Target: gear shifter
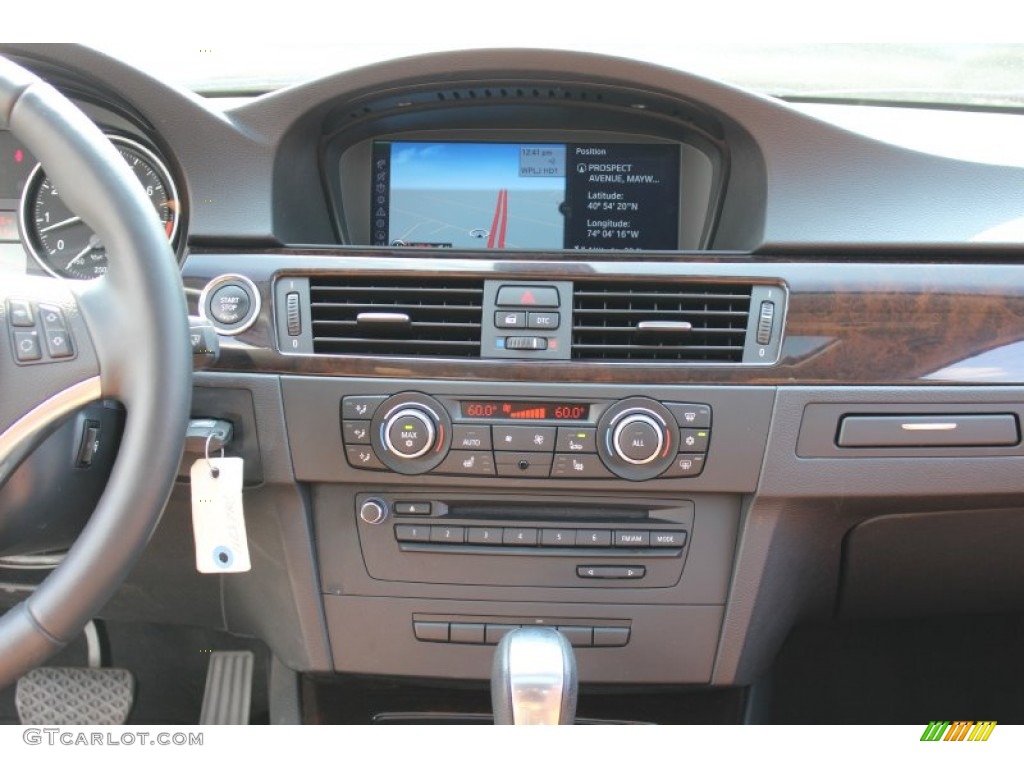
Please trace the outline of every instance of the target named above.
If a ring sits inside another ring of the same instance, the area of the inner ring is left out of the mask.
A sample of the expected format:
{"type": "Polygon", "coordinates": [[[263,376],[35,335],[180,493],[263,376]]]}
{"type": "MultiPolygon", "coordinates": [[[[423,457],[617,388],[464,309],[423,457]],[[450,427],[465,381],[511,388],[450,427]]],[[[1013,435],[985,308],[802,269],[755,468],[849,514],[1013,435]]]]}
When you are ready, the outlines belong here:
{"type": "Polygon", "coordinates": [[[491,690],[495,725],[551,725],[572,724],[575,719],[578,683],[575,657],[570,643],[561,633],[550,627],[524,627],[508,633],[497,646],[492,669],[491,690]]]}

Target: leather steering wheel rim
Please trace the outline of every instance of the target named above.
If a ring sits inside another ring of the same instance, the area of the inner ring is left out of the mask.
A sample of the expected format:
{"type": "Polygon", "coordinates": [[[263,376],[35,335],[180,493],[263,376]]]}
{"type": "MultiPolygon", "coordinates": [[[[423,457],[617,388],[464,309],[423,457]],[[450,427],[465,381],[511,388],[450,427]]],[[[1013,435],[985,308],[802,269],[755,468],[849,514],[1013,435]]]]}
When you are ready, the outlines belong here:
{"type": "MultiPolygon", "coordinates": [[[[120,449],[106,488],[89,522],[61,565],[36,588],[30,597],[0,616],[0,690],[63,647],[96,615],[129,573],[155,529],[171,491],[182,453],[191,397],[191,358],[186,305],[178,267],[166,236],[141,186],[101,130],[55,89],[21,67],[0,56],[0,130],[9,130],[41,161],[69,207],[92,227],[111,254],[109,274],[87,284],[62,286],[69,297],[69,312],[88,332],[76,335],[78,367],[92,363],[92,376],[58,393],[73,392],[118,399],[127,407],[127,419],[120,449]]],[[[18,368],[5,359],[3,389],[25,387],[50,371],[75,371],[69,362],[18,368]]],[[[42,437],[42,429],[11,436],[12,426],[1,434],[22,458],[42,437]]],[[[21,295],[31,299],[52,290],[53,278],[31,278],[18,283],[21,295]]],[[[13,426],[46,416],[53,397],[41,402],[13,426]]],[[[0,457],[0,483],[13,467],[0,457]]],[[[7,334],[5,319],[0,309],[0,333],[7,334]]]]}

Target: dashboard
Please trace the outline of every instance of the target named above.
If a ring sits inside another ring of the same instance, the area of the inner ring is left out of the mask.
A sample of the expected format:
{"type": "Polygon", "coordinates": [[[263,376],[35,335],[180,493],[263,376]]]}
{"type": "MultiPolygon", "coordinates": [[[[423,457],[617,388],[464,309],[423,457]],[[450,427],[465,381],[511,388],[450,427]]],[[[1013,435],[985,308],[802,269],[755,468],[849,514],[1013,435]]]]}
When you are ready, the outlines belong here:
{"type": "MultiPolygon", "coordinates": [[[[543,624],[560,628],[575,644],[583,683],[746,687],[762,679],[789,633],[802,622],[959,612],[1018,609],[1024,585],[1006,539],[1019,540],[1024,404],[1023,166],[1016,160],[979,162],[881,141],[780,101],[646,63],[564,52],[478,51],[382,63],[226,105],[179,91],[86,48],[3,44],[0,50],[55,83],[110,135],[148,192],[179,258],[190,312],[212,323],[220,335],[220,358],[194,375],[193,416],[231,420],[236,436],[228,451],[244,458],[253,570],[205,578],[190,571],[187,481],[179,483],[151,550],[109,609],[109,615],[211,625],[260,638],[290,670],[449,680],[486,680],[495,643],[513,626],[543,624]]],[[[0,133],[0,272],[50,273],[57,279],[96,278],[113,258],[64,205],[25,150],[0,133]]],[[[979,115],[976,136],[951,131],[950,143],[985,142],[986,116],[979,115]]],[[[919,119],[941,134],[949,117],[937,110],[919,119]]]]}

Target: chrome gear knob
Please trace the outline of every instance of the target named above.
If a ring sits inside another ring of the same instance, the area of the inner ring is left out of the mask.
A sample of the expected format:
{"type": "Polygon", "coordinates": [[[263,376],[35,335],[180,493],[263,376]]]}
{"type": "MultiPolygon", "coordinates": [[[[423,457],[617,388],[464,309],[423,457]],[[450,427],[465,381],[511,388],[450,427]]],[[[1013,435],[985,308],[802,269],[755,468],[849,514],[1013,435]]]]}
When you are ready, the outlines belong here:
{"type": "Polygon", "coordinates": [[[578,685],[576,660],[570,642],[558,631],[549,627],[525,627],[511,631],[500,641],[495,653],[491,679],[492,706],[496,725],[557,725],[572,724],[575,719],[578,685]]]}

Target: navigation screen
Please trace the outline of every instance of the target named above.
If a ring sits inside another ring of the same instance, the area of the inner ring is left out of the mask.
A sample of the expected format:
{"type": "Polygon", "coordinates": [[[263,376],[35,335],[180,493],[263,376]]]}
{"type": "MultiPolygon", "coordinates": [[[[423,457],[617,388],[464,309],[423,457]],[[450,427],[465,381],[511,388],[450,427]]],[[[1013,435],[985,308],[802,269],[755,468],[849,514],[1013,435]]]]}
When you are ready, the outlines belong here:
{"type": "Polygon", "coordinates": [[[678,247],[680,152],[677,144],[606,144],[422,142],[374,142],[371,219],[372,243],[378,245],[436,248],[488,249],[632,249],[671,250],[678,247]]]}

